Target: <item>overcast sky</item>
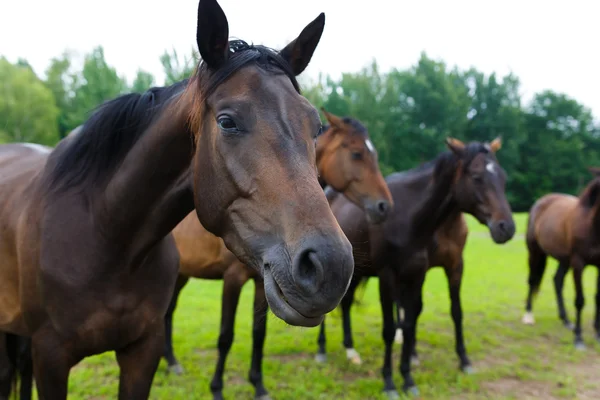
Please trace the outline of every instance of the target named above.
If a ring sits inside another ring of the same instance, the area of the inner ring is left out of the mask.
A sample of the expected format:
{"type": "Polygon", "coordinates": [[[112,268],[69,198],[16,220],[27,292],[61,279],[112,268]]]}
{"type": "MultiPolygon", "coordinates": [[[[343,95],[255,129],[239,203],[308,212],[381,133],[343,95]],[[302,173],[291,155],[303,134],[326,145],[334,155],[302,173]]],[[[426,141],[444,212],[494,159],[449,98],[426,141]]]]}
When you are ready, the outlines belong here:
{"type": "MultiPolygon", "coordinates": [[[[512,71],[521,78],[524,100],[529,100],[533,93],[548,89],[565,93],[592,109],[596,118],[600,116],[600,2],[593,0],[555,1],[551,0],[373,0],[220,0],[228,19],[230,36],[279,49],[299,34],[303,27],[321,12],[326,14],[325,31],[311,63],[305,74],[315,77],[321,72],[335,76],[345,71],[357,71],[375,58],[384,71],[392,67],[405,68],[415,64],[422,50],[432,57],[463,68],[473,66],[487,73],[495,71],[502,75],[512,71]]],[[[101,0],[0,0],[0,54],[14,61],[19,57],[25,58],[42,74],[50,59],[68,48],[83,54],[98,45],[104,45],[106,60],[131,81],[140,67],[152,73],[162,81],[162,68],[158,59],[165,49],[175,48],[181,53],[189,54],[195,43],[197,0],[101,0]]]]}

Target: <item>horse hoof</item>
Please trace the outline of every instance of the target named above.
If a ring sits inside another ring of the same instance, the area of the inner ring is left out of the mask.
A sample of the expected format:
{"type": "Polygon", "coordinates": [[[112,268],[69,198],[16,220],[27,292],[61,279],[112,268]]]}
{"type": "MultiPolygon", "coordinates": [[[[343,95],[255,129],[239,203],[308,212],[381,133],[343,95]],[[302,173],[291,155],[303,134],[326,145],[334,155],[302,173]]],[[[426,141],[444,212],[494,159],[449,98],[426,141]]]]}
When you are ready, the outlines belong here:
{"type": "Polygon", "coordinates": [[[403,334],[401,329],[397,329],[396,332],[395,337],[394,339],[396,343],[401,344],[403,343],[403,334]]]}
{"type": "Polygon", "coordinates": [[[411,386],[409,387],[404,389],[405,393],[410,396],[412,397],[416,397],[419,396],[419,391],[417,387],[418,386],[411,386]]]}
{"type": "Polygon", "coordinates": [[[391,400],[395,400],[400,399],[400,396],[397,390],[386,390],[388,391],[384,391],[384,393],[387,397],[387,398],[391,400]]]}
{"type": "Polygon", "coordinates": [[[263,394],[265,395],[256,396],[255,399],[256,400],[271,400],[271,398],[269,394],[263,394]]]}
{"type": "Polygon", "coordinates": [[[583,341],[576,341],[575,344],[575,349],[581,351],[587,350],[586,349],[586,347],[583,341]]]}
{"type": "Polygon", "coordinates": [[[461,367],[462,372],[466,374],[466,375],[470,375],[475,373],[475,369],[470,365],[466,365],[461,367]]]}
{"type": "Polygon", "coordinates": [[[327,357],[326,354],[318,353],[315,357],[315,361],[319,363],[325,363],[327,361],[327,357]]]}
{"type": "Polygon", "coordinates": [[[352,348],[348,348],[350,349],[346,349],[346,355],[348,360],[353,364],[357,365],[361,365],[362,361],[360,356],[358,352],[354,349],[352,348]]]}
{"type": "Polygon", "coordinates": [[[416,356],[411,356],[411,365],[414,366],[418,366],[420,365],[420,361],[418,357],[416,356]]]}
{"type": "Polygon", "coordinates": [[[534,325],[535,323],[535,319],[533,313],[529,312],[527,312],[523,315],[522,319],[522,323],[528,325],[534,325]]]}
{"type": "Polygon", "coordinates": [[[174,373],[174,374],[179,376],[183,374],[184,372],[184,371],[183,367],[179,364],[173,364],[175,365],[168,366],[167,371],[169,373],[174,373]]]}

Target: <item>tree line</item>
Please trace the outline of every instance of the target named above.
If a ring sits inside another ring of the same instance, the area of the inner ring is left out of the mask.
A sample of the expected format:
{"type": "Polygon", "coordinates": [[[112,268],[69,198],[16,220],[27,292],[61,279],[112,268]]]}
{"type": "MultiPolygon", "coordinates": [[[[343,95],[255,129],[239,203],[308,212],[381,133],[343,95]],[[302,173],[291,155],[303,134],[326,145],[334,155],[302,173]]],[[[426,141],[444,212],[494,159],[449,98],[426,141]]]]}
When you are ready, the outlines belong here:
{"type": "MultiPolygon", "coordinates": [[[[301,77],[302,92],[316,108],[324,107],[333,114],[356,117],[365,124],[379,153],[380,165],[384,174],[413,168],[433,158],[444,149],[444,139],[449,136],[465,140],[490,141],[501,134],[504,148],[497,155],[508,176],[507,190],[513,211],[526,211],[537,198],[549,192],[577,194],[591,177],[587,170],[587,166],[600,166],[600,126],[594,122],[591,110],[564,94],[548,91],[538,92],[528,104],[522,104],[519,78],[511,74],[499,77],[494,73],[487,75],[473,68],[464,71],[422,54],[413,67],[404,70],[394,69],[384,72],[380,71],[375,61],[358,72],[344,73],[337,79],[321,74],[315,81],[301,77]]],[[[75,70],[73,56],[67,52],[51,60],[43,77],[38,76],[24,58],[12,63],[0,56],[0,142],[27,141],[53,146],[73,129],[85,121],[91,111],[102,102],[127,92],[142,92],[156,84],[155,76],[140,69],[130,85],[105,59],[103,49],[100,45],[84,56],[82,68],[75,70]]],[[[182,58],[173,50],[160,56],[167,85],[190,76],[196,63],[194,52],[182,58]]]]}

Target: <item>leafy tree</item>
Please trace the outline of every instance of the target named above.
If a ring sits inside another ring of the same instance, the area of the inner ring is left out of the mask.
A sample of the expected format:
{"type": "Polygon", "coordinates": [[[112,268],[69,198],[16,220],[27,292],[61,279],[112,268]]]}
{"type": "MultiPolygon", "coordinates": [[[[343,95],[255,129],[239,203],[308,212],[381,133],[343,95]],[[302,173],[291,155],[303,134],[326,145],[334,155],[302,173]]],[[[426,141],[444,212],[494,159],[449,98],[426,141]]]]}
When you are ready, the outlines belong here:
{"type": "Polygon", "coordinates": [[[31,69],[18,64],[14,65],[1,56],[0,61],[0,105],[0,140],[4,142],[32,142],[53,145],[58,138],[56,121],[59,111],[55,103],[51,92],[38,78],[31,69]]]}
{"type": "Polygon", "coordinates": [[[184,79],[189,78],[192,74],[196,65],[197,57],[193,49],[191,57],[185,57],[181,61],[174,47],[170,53],[166,51],[160,57],[160,61],[163,66],[166,78],[165,79],[165,85],[171,85],[184,79]]]}
{"type": "Polygon", "coordinates": [[[131,90],[133,92],[141,93],[145,91],[155,85],[154,76],[150,73],[140,69],[137,72],[136,77],[133,82],[131,90]]]}

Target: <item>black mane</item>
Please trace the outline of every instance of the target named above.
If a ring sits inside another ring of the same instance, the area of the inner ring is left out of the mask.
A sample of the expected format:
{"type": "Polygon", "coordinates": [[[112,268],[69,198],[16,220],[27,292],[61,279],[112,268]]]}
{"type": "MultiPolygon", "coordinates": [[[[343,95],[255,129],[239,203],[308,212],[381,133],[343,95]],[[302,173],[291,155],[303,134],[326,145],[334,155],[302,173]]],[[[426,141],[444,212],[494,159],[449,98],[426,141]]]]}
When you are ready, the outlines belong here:
{"type": "MultiPolygon", "coordinates": [[[[402,176],[403,179],[408,179],[414,176],[415,177],[421,176],[423,172],[433,170],[434,177],[438,177],[443,174],[448,173],[454,173],[455,168],[458,160],[457,156],[449,149],[438,154],[437,157],[407,171],[393,173],[387,177],[391,179],[402,176]]],[[[487,146],[480,142],[472,142],[465,144],[463,160],[466,168],[476,156],[481,153],[490,153],[490,150],[487,146]]]]}
{"type": "Polygon", "coordinates": [[[250,45],[240,40],[231,40],[230,45],[230,57],[222,67],[215,71],[209,70],[205,63],[201,61],[193,77],[179,82],[167,87],[154,87],[141,94],[135,93],[126,94],[101,104],[81,127],[81,131],[62,145],[54,155],[56,162],[48,171],[48,185],[55,191],[83,184],[94,185],[101,176],[105,176],[113,172],[151,124],[154,118],[173,96],[178,94],[197,83],[198,95],[204,99],[229,77],[244,66],[253,63],[263,69],[275,74],[287,74],[298,93],[300,88],[290,66],[276,51],[263,46],[250,45]]]}
{"type": "MultiPolygon", "coordinates": [[[[364,137],[368,137],[368,131],[366,127],[359,121],[351,117],[342,117],[342,121],[346,124],[350,125],[353,129],[353,132],[357,133],[364,137]]],[[[330,124],[324,124],[322,132],[324,132],[330,129],[330,124]]]]}

